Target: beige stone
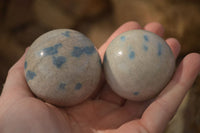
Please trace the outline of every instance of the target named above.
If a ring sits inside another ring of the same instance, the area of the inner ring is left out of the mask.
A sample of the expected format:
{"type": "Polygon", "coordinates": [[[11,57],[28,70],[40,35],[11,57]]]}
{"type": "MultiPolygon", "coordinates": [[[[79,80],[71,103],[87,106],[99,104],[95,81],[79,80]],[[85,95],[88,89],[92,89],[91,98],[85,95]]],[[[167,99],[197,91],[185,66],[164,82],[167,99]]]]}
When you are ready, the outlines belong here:
{"type": "Polygon", "coordinates": [[[154,97],[162,91],[170,80],[173,74],[175,67],[175,59],[173,54],[171,50],[167,44],[162,38],[157,35],[153,34],[152,32],[148,32],[144,30],[132,30],[123,33],[116,37],[109,45],[104,56],[104,62],[103,62],[105,78],[106,78],[107,82],[111,87],[114,92],[120,96],[126,99],[136,101],[143,101],[148,100],[154,97]]]}
{"type": "Polygon", "coordinates": [[[52,104],[59,106],[71,106],[82,102],[88,98],[97,88],[99,83],[102,70],[101,69],[100,58],[92,42],[86,37],[82,34],[76,31],[67,29],[60,29],[47,32],[35,40],[28,51],[26,56],[25,63],[24,67],[26,80],[30,88],[35,95],[45,101],[52,104]]]}

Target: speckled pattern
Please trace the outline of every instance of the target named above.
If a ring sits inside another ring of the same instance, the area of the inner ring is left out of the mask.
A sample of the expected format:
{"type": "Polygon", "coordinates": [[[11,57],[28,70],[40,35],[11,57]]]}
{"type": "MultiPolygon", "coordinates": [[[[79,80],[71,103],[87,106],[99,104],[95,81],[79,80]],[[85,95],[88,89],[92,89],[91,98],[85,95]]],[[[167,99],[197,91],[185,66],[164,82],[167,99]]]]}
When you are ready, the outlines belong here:
{"type": "Polygon", "coordinates": [[[60,106],[69,106],[74,105],[81,102],[90,96],[95,90],[100,80],[102,70],[101,69],[100,58],[96,49],[91,41],[86,37],[82,34],[76,31],[68,29],[58,29],[46,33],[41,36],[36,40],[32,44],[27,53],[24,66],[26,80],[30,88],[35,95],[40,98],[47,102],[60,106]]]}
{"type": "Polygon", "coordinates": [[[114,92],[123,97],[127,99],[137,101],[141,101],[146,100],[151,98],[160,92],[166,85],[170,79],[173,74],[175,66],[175,59],[171,50],[164,40],[160,37],[150,32],[142,30],[130,30],[132,31],[125,32],[121,34],[112,41],[109,45],[106,51],[104,58],[104,70],[107,81],[112,88],[114,92]]]}

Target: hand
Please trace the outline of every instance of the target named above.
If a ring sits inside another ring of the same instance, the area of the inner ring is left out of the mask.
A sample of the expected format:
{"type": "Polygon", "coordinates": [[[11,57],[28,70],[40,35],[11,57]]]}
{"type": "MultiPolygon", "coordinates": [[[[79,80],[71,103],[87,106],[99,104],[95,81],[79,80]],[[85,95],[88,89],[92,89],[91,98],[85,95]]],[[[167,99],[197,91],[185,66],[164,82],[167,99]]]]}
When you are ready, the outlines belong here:
{"type": "MultiPolygon", "coordinates": [[[[26,83],[23,70],[25,55],[23,55],[19,61],[10,69],[0,99],[0,133],[21,133],[25,132],[34,133],[89,133],[147,133],[161,133],[165,128],[170,120],[173,116],[188,90],[192,85],[200,70],[200,55],[196,53],[193,53],[186,56],[179,65],[172,79],[162,92],[155,98],[144,102],[137,102],[126,100],[114,94],[105,81],[100,91],[94,97],[90,98],[78,105],[71,107],[61,108],[44,102],[34,97],[26,83]]],[[[123,32],[134,29],[140,29],[140,25],[135,22],[128,22],[123,25],[111,35],[111,36],[102,46],[99,50],[101,57],[102,58],[109,43],[118,35],[123,32]]],[[[144,28],[144,29],[155,33],[162,36],[164,31],[163,27],[157,23],[149,23],[144,28]]],[[[176,58],[180,50],[180,45],[178,41],[172,37],[166,40],[173,52],[176,58]]]]}

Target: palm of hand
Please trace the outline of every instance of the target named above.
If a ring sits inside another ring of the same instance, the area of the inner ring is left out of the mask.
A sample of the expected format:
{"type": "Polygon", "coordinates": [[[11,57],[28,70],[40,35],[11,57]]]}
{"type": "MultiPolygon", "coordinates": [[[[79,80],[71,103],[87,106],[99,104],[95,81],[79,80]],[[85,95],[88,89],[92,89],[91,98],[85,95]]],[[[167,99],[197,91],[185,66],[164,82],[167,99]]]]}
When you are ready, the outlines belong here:
{"type": "MultiPolygon", "coordinates": [[[[140,105],[135,104],[135,110],[133,110],[134,106],[134,103],[128,103],[133,105],[132,107],[128,106],[122,107],[118,104],[99,99],[95,100],[91,99],[84,102],[76,106],[69,108],[60,108],[44,102],[35,98],[27,96],[29,97],[22,98],[12,101],[13,102],[6,105],[7,109],[5,110],[7,115],[6,117],[9,124],[13,126],[13,128],[8,128],[7,132],[16,132],[16,129],[20,129],[20,132],[23,128],[23,131],[28,132],[33,125],[37,127],[33,132],[47,132],[44,130],[48,130],[48,132],[66,132],[66,131],[74,133],[87,133],[94,132],[98,130],[114,129],[118,127],[122,124],[134,118],[138,117],[143,113],[140,111],[144,110],[146,104],[144,103],[140,105]],[[127,112],[131,110],[134,112],[127,112]],[[8,119],[12,117],[12,120],[8,119]]],[[[6,121],[3,122],[7,123],[6,121]]]]}
{"type": "MultiPolygon", "coordinates": [[[[97,95],[89,99],[78,105],[72,107],[60,108],[44,102],[38,99],[34,98],[33,94],[30,92],[24,78],[23,71],[24,55],[10,70],[0,100],[0,132],[22,132],[20,131],[29,132],[57,132],[86,133],[102,131],[103,132],[124,132],[128,133],[133,131],[138,132],[151,132],[155,133],[163,131],[169,121],[174,114],[178,106],[181,102],[185,94],[194,81],[199,71],[200,65],[200,58],[199,54],[189,54],[182,62],[179,66],[174,76],[171,81],[156,99],[143,102],[133,102],[123,99],[112,92],[108,85],[104,84],[101,90],[97,95]],[[190,70],[185,70],[190,67],[190,70]]],[[[102,58],[106,48],[111,40],[119,34],[128,30],[140,28],[140,26],[135,22],[130,22],[121,26],[108,40],[99,50],[101,56],[102,58]]],[[[171,38],[166,40],[176,57],[180,48],[179,44],[176,40],[171,38]]],[[[156,23],[152,23],[145,26],[145,29],[161,35],[162,26],[156,23]]]]}

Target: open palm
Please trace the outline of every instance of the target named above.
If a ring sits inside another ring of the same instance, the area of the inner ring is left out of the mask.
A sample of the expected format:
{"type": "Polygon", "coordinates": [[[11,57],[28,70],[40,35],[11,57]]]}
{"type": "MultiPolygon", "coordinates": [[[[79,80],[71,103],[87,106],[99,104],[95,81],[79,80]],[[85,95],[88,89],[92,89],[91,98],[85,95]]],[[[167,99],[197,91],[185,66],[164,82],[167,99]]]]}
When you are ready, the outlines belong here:
{"type": "MultiPolygon", "coordinates": [[[[113,92],[105,81],[103,81],[101,89],[91,97],[82,103],[78,105],[70,107],[62,108],[46,103],[34,97],[26,83],[24,75],[23,65],[25,60],[24,54],[21,58],[9,71],[6,82],[4,86],[2,94],[0,97],[0,133],[21,133],[25,132],[34,133],[89,133],[153,133],[159,133],[163,131],[170,120],[173,116],[184,97],[187,91],[192,85],[196,77],[200,71],[200,54],[193,53],[186,56],[179,65],[172,79],[162,92],[155,98],[148,101],[141,102],[137,102],[126,100],[120,97],[113,92]]],[[[109,39],[103,44],[99,50],[101,57],[102,58],[109,43],[118,35],[123,32],[134,29],[140,29],[140,25],[135,22],[128,22],[123,25],[113,33],[109,39]]],[[[149,23],[144,28],[144,29],[155,33],[162,36],[164,30],[160,24],[156,23],[149,23]]],[[[173,52],[176,58],[180,49],[180,45],[177,40],[173,38],[170,38],[166,40],[173,52]]]]}

